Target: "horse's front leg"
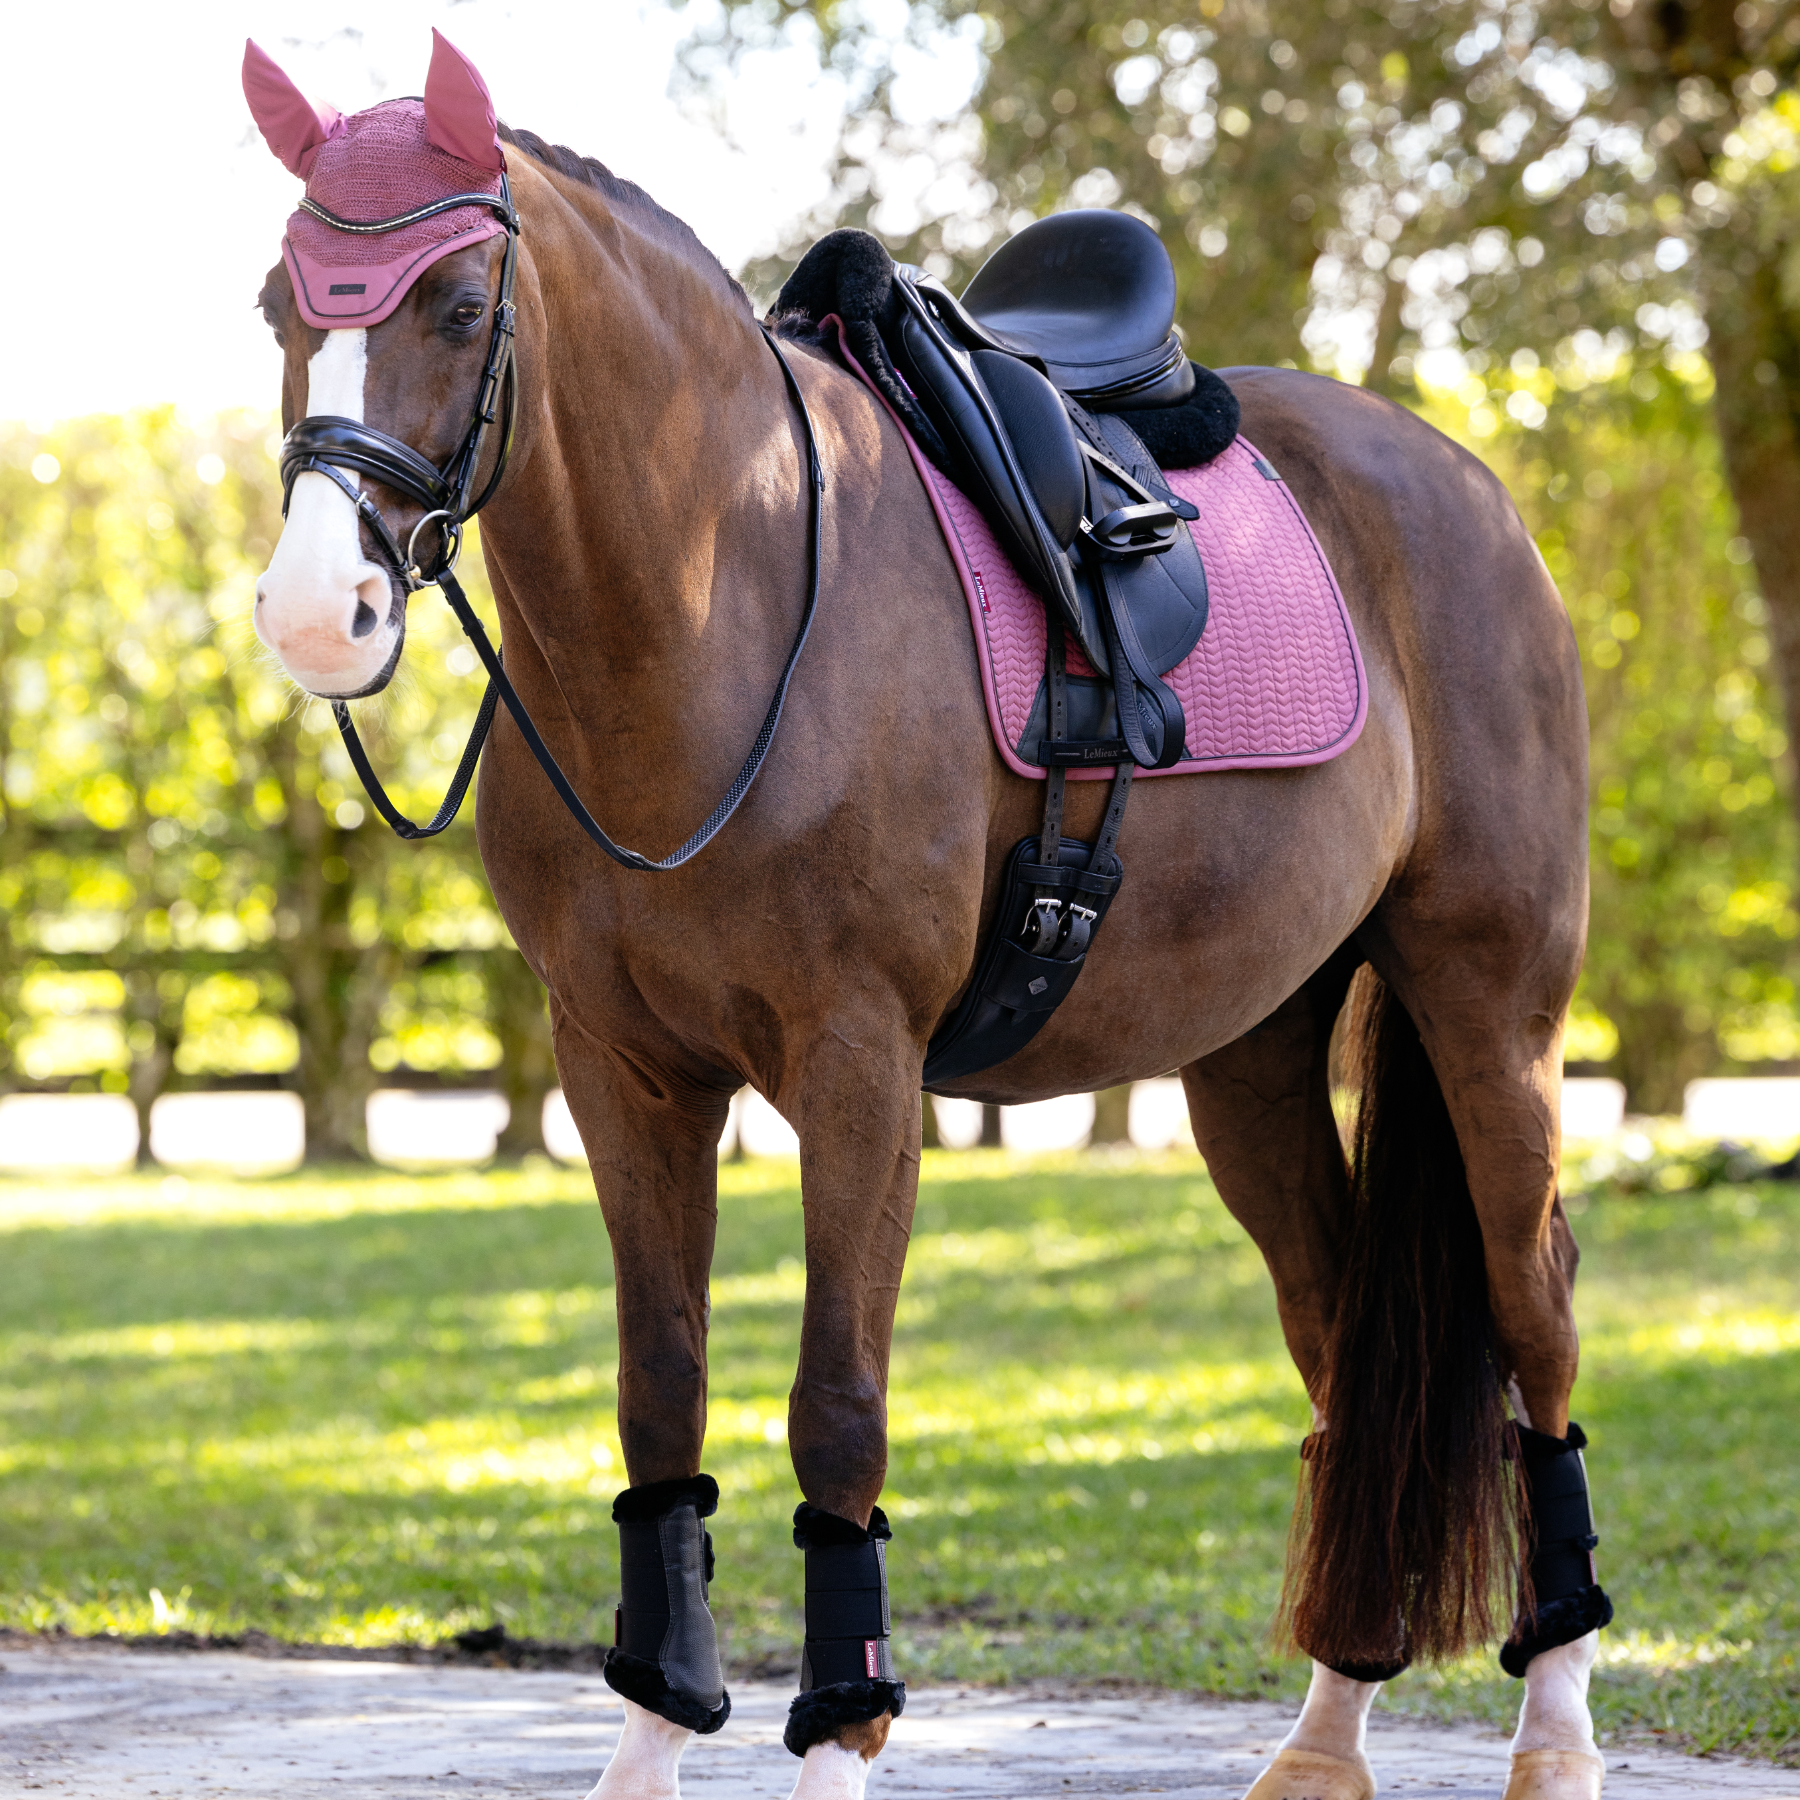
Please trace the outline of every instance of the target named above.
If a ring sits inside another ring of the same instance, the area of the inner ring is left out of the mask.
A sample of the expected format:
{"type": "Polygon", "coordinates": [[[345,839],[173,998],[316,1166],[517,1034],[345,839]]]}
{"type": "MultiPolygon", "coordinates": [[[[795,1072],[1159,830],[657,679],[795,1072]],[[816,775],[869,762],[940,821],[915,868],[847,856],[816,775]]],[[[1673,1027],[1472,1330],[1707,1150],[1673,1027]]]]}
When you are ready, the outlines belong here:
{"type": "Polygon", "coordinates": [[[795,1543],[805,1551],[806,1627],[799,1686],[784,1738],[790,1751],[805,1758],[794,1800],[860,1800],[869,1769],[905,1699],[890,1653],[886,1561],[887,1522],[877,1504],[887,1468],[886,1394],[892,1327],[917,1191],[920,1135],[919,1051],[899,1030],[834,1020],[796,1080],[791,1109],[801,1140],[807,1283],[800,1360],[789,1409],[789,1446],[804,1502],[795,1515],[795,1543]]]}
{"type": "Polygon", "coordinates": [[[677,1800],[679,1757],[694,1733],[717,1731],[730,1713],[707,1596],[713,1555],[704,1521],[717,1508],[718,1488],[700,1469],[706,1418],[708,1283],[716,1226],[717,1145],[729,1096],[661,1069],[652,1076],[623,1064],[559,1020],[558,1063],[573,1116],[582,1133],[613,1250],[619,1331],[618,1424],[630,1485],[614,1502],[621,1552],[621,1601],[605,1679],[624,1699],[625,1720],[619,1743],[590,1800],[677,1800]]]}

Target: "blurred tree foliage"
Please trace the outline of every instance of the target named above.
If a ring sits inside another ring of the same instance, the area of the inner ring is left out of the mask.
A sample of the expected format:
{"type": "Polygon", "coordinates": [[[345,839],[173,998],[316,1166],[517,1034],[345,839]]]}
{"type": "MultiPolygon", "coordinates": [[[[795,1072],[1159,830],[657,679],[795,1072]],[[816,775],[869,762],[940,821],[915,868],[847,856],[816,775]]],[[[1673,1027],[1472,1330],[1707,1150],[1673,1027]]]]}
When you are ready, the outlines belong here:
{"type": "Polygon", "coordinates": [[[1790,758],[1772,666],[1768,613],[1727,493],[1717,438],[1703,409],[1679,382],[1634,389],[1627,358],[1507,374],[1502,384],[1472,375],[1460,394],[1440,396],[1427,413],[1475,447],[1509,484],[1567,601],[1582,655],[1591,726],[1591,910],[1589,952],[1567,1055],[1605,1066],[1625,1080],[1635,1110],[1678,1112],[1688,1079],[1800,1057],[1800,1016],[1795,1007],[1795,831],[1788,793],[1790,758]],[[1568,386],[1537,432],[1509,417],[1496,387],[1547,399],[1555,378],[1568,386]]]}
{"type": "MultiPolygon", "coordinates": [[[[1156,224],[1176,261],[1188,340],[1204,360],[1304,363],[1382,387],[1464,437],[1507,477],[1568,601],[1586,665],[1594,730],[1594,906],[1590,956],[1569,1054],[1618,1069],[1640,1108],[1671,1108],[1692,1073],[1797,1060],[1791,751],[1800,687],[1800,106],[1800,8],[1767,0],[1383,0],[1201,0],[1175,8],[1130,0],[912,0],[903,32],[869,0],[738,0],[691,48],[693,73],[774,37],[809,34],[854,101],[827,222],[863,222],[959,286],[998,238],[1057,205],[1124,204],[1156,224]],[[973,74],[973,110],[933,113],[919,75],[963,57],[973,74]]],[[[161,415],[0,442],[0,822],[5,1022],[13,1069],[27,1080],[96,1068],[147,1103],[162,1084],[279,1068],[305,1093],[315,1145],[355,1149],[376,1071],[502,1063],[509,1092],[538,1092],[550,1078],[541,1002],[486,901],[466,823],[428,849],[399,846],[367,820],[322,711],[297,709],[247,637],[250,580],[276,527],[265,420],[242,418],[203,441],[161,415]]],[[[436,681],[453,633],[438,608],[416,612],[406,682],[370,727],[408,802],[435,797],[476,689],[436,681]]],[[[788,258],[746,273],[767,298],[788,258]]]]}
{"type": "MultiPolygon", "coordinates": [[[[494,1069],[529,1134],[555,1079],[540,988],[508,943],[488,897],[466,821],[428,846],[404,845],[366,815],[324,708],[302,707],[248,632],[250,592],[277,520],[266,419],[246,416],[202,437],[163,413],[0,442],[0,895],[10,926],[0,945],[0,1012],[13,1082],[95,1079],[148,1105],[167,1087],[275,1077],[304,1094],[315,1154],[359,1152],[366,1093],[396,1072],[494,1069]]],[[[1692,1075],[1800,1059],[1794,973],[1793,837],[1767,612],[1729,497],[1704,402],[1710,378],[1700,358],[1656,382],[1603,343],[1545,364],[1494,367],[1432,397],[1426,413],[1482,453],[1511,485],[1567,599],[1583,654],[1593,728],[1593,914],[1589,960],[1569,1055],[1617,1069],[1642,1108],[1673,1110],[1692,1075]]],[[[441,608],[416,611],[403,691],[366,722],[403,805],[427,807],[459,748],[478,687],[441,608]]]]}
{"type": "MultiPolygon", "coordinates": [[[[1794,1056],[1791,744],[1800,718],[1800,177],[1800,7],[1785,0],[1082,0],[911,0],[899,34],[889,11],[855,0],[738,0],[689,47],[693,78],[771,38],[809,38],[853,98],[833,195],[813,225],[858,222],[959,287],[998,241],[1044,212],[1072,205],[1124,205],[1157,227],[1177,266],[1183,328],[1202,361],[1303,364],[1376,386],[1452,425],[1509,477],[1568,600],[1587,663],[1594,732],[1594,916],[1590,960],[1571,1055],[1616,1065],[1639,1107],[1678,1106],[1683,1080],[1710,1067],[1794,1056]],[[974,50],[970,117],[944,117],[921,73],[974,50]]],[[[801,244],[749,271],[752,286],[771,295],[801,244]]]]}
{"type": "MultiPolygon", "coordinates": [[[[150,1104],[171,1086],[277,1078],[303,1095],[311,1156],[365,1155],[364,1103],[382,1073],[498,1067],[515,1111],[506,1149],[541,1146],[541,1100],[554,1082],[542,992],[507,938],[485,886],[467,817],[428,847],[403,846],[365,808],[325,707],[301,701],[253,639],[252,585],[280,528],[269,419],[247,413],[200,434],[167,412],[79,421],[43,436],[16,428],[0,440],[0,725],[0,1012],[12,1082],[95,1081],[136,1101],[146,1147],[150,1104]]],[[[439,608],[420,607],[399,691],[361,714],[402,805],[434,804],[480,697],[471,655],[439,608]]]]}

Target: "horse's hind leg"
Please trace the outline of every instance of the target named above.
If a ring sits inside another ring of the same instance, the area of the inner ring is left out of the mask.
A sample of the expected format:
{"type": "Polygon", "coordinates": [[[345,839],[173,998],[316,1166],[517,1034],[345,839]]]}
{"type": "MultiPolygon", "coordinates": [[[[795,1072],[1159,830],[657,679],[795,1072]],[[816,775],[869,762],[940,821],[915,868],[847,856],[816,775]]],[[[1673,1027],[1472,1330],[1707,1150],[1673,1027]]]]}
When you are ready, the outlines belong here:
{"type": "Polygon", "coordinates": [[[1567,931],[1484,912],[1474,928],[1384,907],[1372,922],[1370,953],[1394,971],[1393,982],[1431,1059],[1458,1142],[1481,1238],[1495,1348],[1521,1435],[1521,1450],[1538,1543],[1530,1565],[1538,1595],[1535,1623],[1517,1626],[1504,1661],[1525,1680],[1508,1800],[1570,1800],[1598,1792],[1600,1764],[1587,1703],[1588,1681],[1610,1605],[1595,1579],[1588,1541],[1554,1542],[1576,1518],[1575,1532],[1588,1531],[1584,1472],[1575,1453],[1582,1440],[1570,1431],[1569,1402],[1579,1363],[1572,1299],[1578,1252],[1559,1198],[1562,1025],[1579,958],[1579,906],[1570,906],[1567,931]]]}
{"type": "MultiPolygon", "coordinates": [[[[1316,1395],[1331,1331],[1347,1221],[1347,1171],[1331,1103],[1329,1053],[1332,1031],[1360,954],[1347,946],[1269,1018],[1244,1037],[1182,1070],[1195,1136],[1224,1202],[1261,1249],[1273,1278],[1284,1336],[1303,1379],[1316,1395]]],[[[1375,1787],[1364,1753],[1365,1722],[1381,1683],[1359,1680],[1315,1662],[1307,1699],[1275,1762],[1251,1790],[1255,1800],[1287,1791],[1290,1780],[1329,1800],[1365,1800],[1375,1787]]]]}
{"type": "MultiPolygon", "coordinates": [[[[1367,975],[1363,1128],[1354,1183],[1347,1173],[1329,1103],[1329,1039],[1358,951],[1343,951],[1256,1031],[1183,1071],[1197,1139],[1225,1201],[1255,1239],[1272,1269],[1285,1336],[1315,1402],[1314,1516],[1295,1619],[1302,1639],[1323,1648],[1301,1718],[1253,1799],[1286,1792],[1295,1778],[1335,1800],[1358,1800],[1374,1790],[1362,1755],[1364,1720],[1380,1683],[1356,1677],[1404,1666],[1406,1643],[1389,1660],[1379,1643],[1399,1609],[1389,1590],[1342,1579],[1346,1568],[1391,1559],[1446,1597],[1424,1627],[1477,1633],[1479,1572],[1456,1566],[1500,1509],[1499,1414],[1485,1314],[1520,1422],[1540,1433],[1539,1451],[1559,1451],[1576,1364],[1570,1297],[1575,1249],[1556,1198],[1556,1059],[1574,959],[1549,931],[1529,954],[1490,924],[1491,955],[1398,953],[1381,928],[1366,933],[1384,965],[1431,972],[1408,982],[1407,1000],[1426,1024],[1423,1044],[1400,1000],[1367,975]],[[1378,1521],[1406,1507],[1455,1515],[1465,1529],[1385,1537],[1378,1521]],[[1466,1415],[1463,1471],[1431,1433],[1466,1415]],[[1350,1477],[1321,1488],[1317,1472],[1330,1451],[1350,1477]],[[1432,1462],[1451,1464],[1448,1479],[1420,1474],[1432,1462]],[[1320,1531],[1337,1558],[1319,1560],[1320,1531]]],[[[1572,1800],[1594,1793],[1599,1771],[1584,1696],[1595,1636],[1564,1643],[1530,1656],[1509,1800],[1572,1800]]]]}

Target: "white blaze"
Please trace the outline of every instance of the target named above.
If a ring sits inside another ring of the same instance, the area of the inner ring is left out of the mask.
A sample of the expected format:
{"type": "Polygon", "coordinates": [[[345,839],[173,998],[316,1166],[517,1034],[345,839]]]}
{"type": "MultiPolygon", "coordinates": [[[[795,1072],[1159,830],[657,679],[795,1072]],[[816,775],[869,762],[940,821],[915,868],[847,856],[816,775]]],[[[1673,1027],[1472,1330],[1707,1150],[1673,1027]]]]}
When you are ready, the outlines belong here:
{"type": "MultiPolygon", "coordinates": [[[[295,479],[283,532],[257,589],[256,628],[259,638],[277,653],[290,676],[313,693],[346,694],[360,690],[385,667],[393,651],[394,634],[388,623],[391,593],[389,574],[363,557],[355,505],[331,477],[309,470],[295,479]]],[[[307,417],[330,415],[363,422],[368,332],[359,328],[327,331],[323,345],[307,364],[307,417]]],[[[342,470],[352,486],[361,486],[356,470],[342,470]]]]}
{"type": "Polygon", "coordinates": [[[308,364],[308,416],[333,415],[363,422],[364,389],[367,365],[367,331],[363,328],[329,330],[324,343],[308,364]]]}

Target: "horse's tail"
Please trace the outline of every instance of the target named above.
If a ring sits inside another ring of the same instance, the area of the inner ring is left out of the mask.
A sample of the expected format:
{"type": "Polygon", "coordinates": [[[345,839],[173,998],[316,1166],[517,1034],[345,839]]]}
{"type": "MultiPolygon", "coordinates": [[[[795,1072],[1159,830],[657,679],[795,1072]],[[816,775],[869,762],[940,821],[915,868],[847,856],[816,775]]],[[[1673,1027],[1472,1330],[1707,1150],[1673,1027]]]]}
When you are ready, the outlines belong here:
{"type": "Polygon", "coordinates": [[[1508,1623],[1518,1568],[1516,1475],[1502,1453],[1505,1416],[1480,1232],[1462,1157],[1440,1086],[1410,1015],[1372,969],[1363,968],[1353,989],[1345,1040],[1361,1075],[1361,1100],[1354,1133],[1342,1275],[1318,1398],[1323,1425],[1310,1442],[1284,1597],[1285,1621],[1301,1648],[1329,1666],[1374,1672],[1414,1657],[1447,1658],[1496,1635],[1497,1615],[1508,1623]]]}

